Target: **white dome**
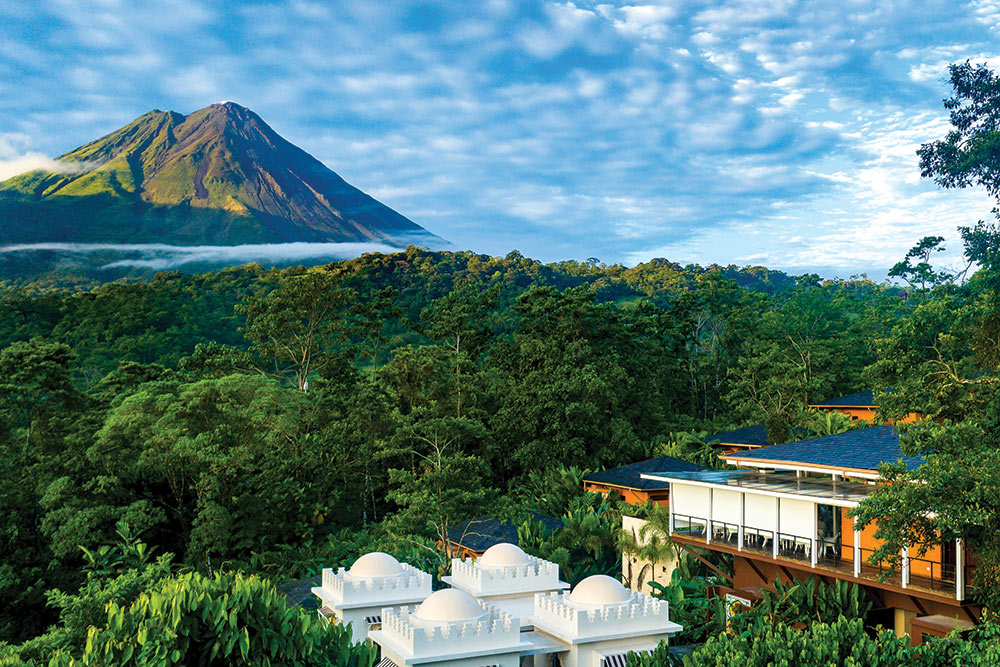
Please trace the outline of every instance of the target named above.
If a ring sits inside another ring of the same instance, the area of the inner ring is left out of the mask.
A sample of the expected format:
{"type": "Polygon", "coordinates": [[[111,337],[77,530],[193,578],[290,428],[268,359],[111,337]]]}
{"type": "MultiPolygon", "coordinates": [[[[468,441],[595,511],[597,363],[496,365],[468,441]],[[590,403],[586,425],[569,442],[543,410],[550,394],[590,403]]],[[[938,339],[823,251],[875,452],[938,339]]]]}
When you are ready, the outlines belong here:
{"type": "Polygon", "coordinates": [[[607,575],[593,575],[580,582],[570,593],[569,598],[572,602],[584,605],[600,606],[625,603],[631,599],[632,593],[617,580],[607,575]]]}
{"type": "Polygon", "coordinates": [[[354,563],[348,572],[353,577],[363,578],[386,577],[396,576],[402,574],[403,570],[399,562],[391,555],[381,552],[372,552],[359,557],[354,563]]]}
{"type": "Polygon", "coordinates": [[[460,622],[474,620],[484,615],[485,611],[478,601],[468,593],[457,589],[444,589],[433,593],[424,600],[415,610],[414,615],[421,620],[439,623],[444,622],[460,622]]]}
{"type": "Polygon", "coordinates": [[[521,566],[529,563],[529,559],[526,553],[516,545],[509,543],[499,543],[486,550],[483,554],[476,562],[480,567],[489,568],[501,568],[511,566],[521,566]]]}

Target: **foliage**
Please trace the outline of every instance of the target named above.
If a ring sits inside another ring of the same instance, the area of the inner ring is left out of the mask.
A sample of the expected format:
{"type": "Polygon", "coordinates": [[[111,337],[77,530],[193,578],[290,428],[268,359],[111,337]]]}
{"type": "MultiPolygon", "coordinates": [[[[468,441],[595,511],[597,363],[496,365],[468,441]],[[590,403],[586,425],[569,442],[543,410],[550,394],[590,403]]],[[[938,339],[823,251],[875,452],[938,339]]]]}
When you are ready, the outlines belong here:
{"type": "Polygon", "coordinates": [[[408,456],[414,460],[413,469],[393,468],[389,470],[390,491],[388,497],[400,507],[390,521],[403,532],[429,536],[445,547],[444,559],[449,560],[453,556],[448,545],[454,525],[466,517],[476,516],[485,504],[487,493],[483,483],[486,473],[485,463],[479,458],[467,453],[469,445],[482,434],[482,425],[467,418],[443,417],[422,418],[422,413],[414,413],[415,417],[410,426],[399,432],[397,448],[393,452],[408,456]]]}
{"type": "Polygon", "coordinates": [[[573,466],[567,466],[561,463],[556,467],[547,468],[529,472],[524,487],[527,496],[525,502],[529,509],[554,517],[562,516],[586,500],[582,498],[583,478],[591,471],[573,466]]]}
{"type": "Polygon", "coordinates": [[[763,589],[761,601],[753,607],[753,613],[761,613],[790,625],[798,623],[834,623],[839,617],[864,620],[867,614],[872,608],[872,604],[857,584],[839,580],[824,584],[815,574],[803,581],[783,582],[779,575],[773,583],[773,589],[763,589]]]}
{"type": "Polygon", "coordinates": [[[784,622],[775,623],[764,617],[758,617],[745,629],[737,634],[721,632],[710,637],[704,645],[682,659],[670,651],[666,643],[661,643],[652,653],[628,655],[628,667],[718,667],[724,665],[745,665],[749,667],[940,667],[947,665],[961,665],[965,667],[991,667],[1000,661],[1000,626],[993,615],[987,615],[982,623],[964,637],[953,635],[947,638],[928,638],[921,646],[910,648],[906,638],[896,638],[892,631],[878,630],[874,634],[866,630],[861,619],[841,618],[828,622],[816,622],[801,631],[784,622]]]}
{"type": "Polygon", "coordinates": [[[694,667],[722,665],[743,665],[748,667],[898,667],[908,664],[909,653],[907,638],[898,639],[891,631],[881,631],[874,638],[868,635],[861,619],[842,618],[831,623],[814,623],[804,630],[796,630],[783,623],[773,623],[762,618],[735,637],[720,633],[709,638],[705,645],[683,661],[686,667],[694,667]]]}
{"type": "MultiPolygon", "coordinates": [[[[717,575],[713,574],[700,562],[688,553],[681,553],[671,576],[671,581],[665,585],[658,582],[650,582],[653,596],[668,601],[671,619],[684,627],[683,632],[678,635],[678,641],[685,643],[696,643],[724,631],[726,626],[726,612],[723,598],[710,594],[712,587],[718,584],[717,575]]],[[[726,558],[711,551],[705,556],[723,571],[730,568],[726,558]]]]}
{"type": "MultiPolygon", "coordinates": [[[[683,266],[657,260],[631,269],[589,261],[544,265],[515,253],[502,257],[409,249],[398,254],[373,254],[315,269],[266,270],[255,265],[204,275],[161,274],[152,282],[108,285],[78,293],[52,291],[48,286],[8,293],[0,303],[0,367],[5,371],[0,402],[0,517],[0,592],[13,604],[0,606],[0,638],[21,642],[58,621],[58,609],[47,605],[46,590],[76,591],[87,577],[78,567],[80,545],[96,555],[115,540],[115,523],[124,518],[157,553],[175,553],[177,563],[206,575],[236,567],[283,577],[303,576],[334,560],[348,564],[356,549],[380,547],[438,568],[448,557],[434,546],[451,527],[484,512],[523,523],[525,506],[565,519],[566,527],[551,533],[527,526],[527,545],[560,561],[571,578],[594,572],[617,573],[620,502],[579,493],[583,471],[637,462],[671,439],[675,455],[719,466],[702,434],[768,415],[742,382],[757,374],[763,394],[793,387],[797,403],[858,389],[862,367],[874,358],[869,341],[923,302],[870,282],[796,279],[759,269],[683,266]]],[[[797,427],[800,412],[777,413],[797,427]]]]}
{"type": "Polygon", "coordinates": [[[322,665],[352,667],[372,667],[377,651],[368,644],[353,644],[347,631],[299,608],[289,607],[271,584],[253,575],[217,573],[213,578],[189,572],[169,578],[128,605],[109,603],[103,625],[91,628],[82,657],[78,660],[64,659],[56,664],[115,665],[182,664],[187,665],[229,664],[234,665],[322,665]]]}
{"type": "Polygon", "coordinates": [[[719,457],[719,451],[715,446],[713,441],[707,440],[708,435],[707,431],[690,432],[680,431],[671,434],[667,440],[659,445],[654,451],[654,456],[668,456],[714,469],[721,469],[726,465],[719,457]]]}
{"type": "Polygon", "coordinates": [[[831,410],[823,410],[807,409],[798,414],[794,423],[799,429],[804,429],[813,437],[820,437],[834,435],[854,430],[865,428],[872,426],[869,421],[855,420],[840,412],[831,410]]]}
{"type": "Polygon", "coordinates": [[[925,236],[916,245],[909,250],[903,260],[892,267],[888,273],[888,277],[900,278],[913,288],[918,286],[923,289],[946,283],[955,277],[948,271],[934,271],[930,261],[933,254],[946,251],[943,245],[944,237],[938,236],[925,236]],[[914,265],[913,260],[919,260],[914,265]]]}
{"type": "Polygon", "coordinates": [[[283,277],[277,288],[237,306],[237,312],[246,316],[245,334],[253,350],[262,356],[261,372],[281,378],[288,378],[301,392],[307,389],[310,374],[322,371],[329,358],[332,345],[345,339],[349,334],[345,320],[346,309],[356,296],[354,291],[340,287],[337,278],[324,271],[320,270],[283,277]]]}
{"type": "Polygon", "coordinates": [[[1000,151],[1000,118],[996,112],[1000,107],[1000,79],[984,64],[974,65],[968,61],[949,65],[950,81],[954,94],[944,101],[952,128],[943,139],[923,144],[919,150],[921,176],[933,178],[938,185],[947,188],[963,188],[974,184],[983,186],[990,195],[1000,198],[1000,170],[995,158],[1000,151]]]}
{"type": "Polygon", "coordinates": [[[518,525],[518,544],[528,553],[557,563],[560,567],[560,574],[572,586],[587,577],[596,574],[615,576],[620,572],[621,562],[617,541],[621,523],[621,514],[615,507],[615,499],[605,499],[595,493],[588,493],[561,517],[562,527],[551,532],[539,521],[529,518],[518,525]]]}

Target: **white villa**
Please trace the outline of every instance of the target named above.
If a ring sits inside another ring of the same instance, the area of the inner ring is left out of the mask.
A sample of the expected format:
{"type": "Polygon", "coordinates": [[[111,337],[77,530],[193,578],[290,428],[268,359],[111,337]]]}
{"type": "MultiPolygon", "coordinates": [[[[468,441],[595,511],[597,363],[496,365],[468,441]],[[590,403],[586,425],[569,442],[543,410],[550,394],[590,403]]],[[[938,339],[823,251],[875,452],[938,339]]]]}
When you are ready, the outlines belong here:
{"type": "Polygon", "coordinates": [[[450,586],[468,593],[476,598],[490,603],[520,620],[521,630],[532,630],[531,619],[534,609],[534,598],[537,593],[547,593],[569,589],[569,584],[559,579],[559,566],[554,563],[529,555],[515,545],[508,543],[499,543],[487,549],[480,558],[473,560],[452,559],[451,574],[441,578],[450,586]]]}
{"type": "Polygon", "coordinates": [[[432,594],[412,611],[407,605],[397,610],[387,608],[382,612],[383,620],[381,629],[370,633],[371,640],[380,646],[382,655],[381,667],[407,667],[411,665],[437,665],[453,667],[519,667],[522,650],[530,648],[530,644],[522,639],[518,619],[458,589],[443,589],[432,594]]]}
{"type": "Polygon", "coordinates": [[[328,567],[322,571],[321,586],[310,589],[321,601],[319,612],[324,617],[334,616],[337,622],[351,627],[354,641],[364,641],[371,631],[378,628],[382,622],[381,614],[384,608],[416,603],[422,601],[431,594],[431,575],[405,563],[400,563],[391,555],[380,552],[372,552],[359,557],[348,571],[341,567],[336,573],[328,567]]]}
{"type": "MultiPolygon", "coordinates": [[[[432,593],[428,590],[419,605],[413,608],[411,602],[390,601],[374,615],[382,622],[371,625],[367,637],[381,647],[382,667],[409,667],[416,664],[449,667],[548,667],[553,656],[562,667],[623,667],[626,653],[649,651],[683,629],[669,619],[667,602],[626,588],[615,579],[601,574],[586,578],[570,592],[566,583],[559,580],[558,565],[526,554],[515,545],[503,543],[490,548],[481,558],[473,562],[453,560],[451,575],[443,579],[453,587],[432,593]]],[[[361,557],[350,572],[331,573],[331,581],[344,575],[351,577],[357,565],[374,553],[361,557]]],[[[347,619],[340,602],[330,606],[338,620],[347,619]]],[[[379,563],[392,570],[386,554],[377,554],[379,563]]],[[[415,570],[406,565],[395,564],[404,572],[415,570]]],[[[319,587],[312,590],[328,604],[319,587]]],[[[400,585],[395,587],[397,601],[402,598],[400,585]]]]}

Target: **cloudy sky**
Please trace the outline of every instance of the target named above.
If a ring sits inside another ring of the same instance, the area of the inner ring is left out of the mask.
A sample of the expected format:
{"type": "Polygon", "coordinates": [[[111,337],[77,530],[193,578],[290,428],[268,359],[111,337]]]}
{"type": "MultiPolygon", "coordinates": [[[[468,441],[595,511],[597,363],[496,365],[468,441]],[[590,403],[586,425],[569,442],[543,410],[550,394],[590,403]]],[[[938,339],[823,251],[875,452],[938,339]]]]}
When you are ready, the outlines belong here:
{"type": "Polygon", "coordinates": [[[947,64],[964,59],[1000,64],[1000,1],[894,1],[680,0],[639,4],[576,2],[230,2],[95,0],[0,0],[0,175],[36,164],[113,130],[152,108],[189,112],[222,99],[253,108],[276,130],[361,188],[460,248],[501,255],[513,249],[546,261],[571,258],[633,263],[659,256],[682,262],[755,264],[841,276],[862,272],[880,276],[921,235],[936,233],[955,239],[955,226],[987,217],[993,203],[982,191],[942,191],[919,177],[915,148],[946,132],[947,64]]]}

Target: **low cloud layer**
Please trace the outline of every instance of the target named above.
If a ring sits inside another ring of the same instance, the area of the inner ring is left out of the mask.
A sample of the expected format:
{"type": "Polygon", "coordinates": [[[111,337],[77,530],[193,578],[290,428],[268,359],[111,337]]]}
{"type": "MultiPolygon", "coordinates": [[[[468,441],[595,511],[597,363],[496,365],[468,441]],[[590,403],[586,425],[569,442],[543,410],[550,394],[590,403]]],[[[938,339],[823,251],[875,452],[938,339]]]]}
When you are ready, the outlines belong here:
{"type": "Polygon", "coordinates": [[[29,153],[6,159],[0,159],[0,182],[16,176],[33,171],[44,171],[49,173],[68,174],[79,173],[88,169],[90,165],[86,163],[76,162],[57,161],[40,153],[29,153]]]}
{"type": "Polygon", "coordinates": [[[76,255],[106,255],[110,253],[120,253],[127,256],[109,261],[100,267],[105,269],[122,268],[142,268],[156,270],[165,270],[196,264],[234,265],[255,262],[264,264],[306,262],[328,259],[333,260],[353,258],[369,252],[392,253],[402,248],[381,243],[314,243],[252,244],[233,246],[180,246],[161,244],[92,244],[70,243],[40,243],[0,246],[0,253],[16,253],[38,251],[46,251],[76,255]]]}

